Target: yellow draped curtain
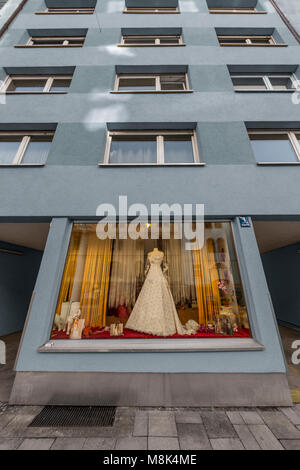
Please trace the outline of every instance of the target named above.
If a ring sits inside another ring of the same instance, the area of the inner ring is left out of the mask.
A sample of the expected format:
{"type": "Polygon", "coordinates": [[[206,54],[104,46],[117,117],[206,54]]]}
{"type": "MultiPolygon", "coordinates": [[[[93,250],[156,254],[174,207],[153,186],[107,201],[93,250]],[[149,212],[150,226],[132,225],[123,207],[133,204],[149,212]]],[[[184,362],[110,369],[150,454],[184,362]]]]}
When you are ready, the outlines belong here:
{"type": "Polygon", "coordinates": [[[207,239],[202,249],[197,249],[193,251],[194,265],[195,279],[199,316],[199,323],[202,324],[213,321],[215,315],[219,314],[221,305],[219,288],[218,287],[218,281],[219,279],[217,266],[215,261],[214,248],[214,244],[212,239],[207,239]]]}
{"type": "Polygon", "coordinates": [[[108,239],[100,240],[97,236],[95,232],[90,232],[88,236],[88,242],[80,299],[81,305],[81,318],[85,320],[85,326],[89,326],[96,327],[105,326],[106,322],[107,301],[109,285],[111,261],[112,255],[112,240],[108,239]]]}
{"type": "Polygon", "coordinates": [[[61,313],[61,307],[62,303],[70,300],[74,279],[74,275],[76,267],[78,255],[80,240],[80,233],[73,232],[70,242],[68,253],[65,266],[60,292],[57,304],[56,313],[59,314],[61,313]]]}

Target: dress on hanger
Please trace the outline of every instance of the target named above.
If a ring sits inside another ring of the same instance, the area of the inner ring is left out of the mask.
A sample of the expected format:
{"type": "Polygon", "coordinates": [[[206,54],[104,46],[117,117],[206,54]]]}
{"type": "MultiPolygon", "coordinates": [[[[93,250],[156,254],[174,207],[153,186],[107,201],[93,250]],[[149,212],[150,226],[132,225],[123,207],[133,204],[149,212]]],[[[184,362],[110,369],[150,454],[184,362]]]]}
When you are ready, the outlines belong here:
{"type": "Polygon", "coordinates": [[[166,265],[162,268],[164,257],[164,253],[155,248],[152,252],[149,253],[147,258],[146,277],[145,281],[129,318],[126,324],[126,328],[140,332],[157,336],[171,336],[177,333],[181,335],[190,334],[194,334],[196,331],[191,332],[182,325],[178,316],[176,308],[168,282],[164,274],[167,269],[166,265]]]}

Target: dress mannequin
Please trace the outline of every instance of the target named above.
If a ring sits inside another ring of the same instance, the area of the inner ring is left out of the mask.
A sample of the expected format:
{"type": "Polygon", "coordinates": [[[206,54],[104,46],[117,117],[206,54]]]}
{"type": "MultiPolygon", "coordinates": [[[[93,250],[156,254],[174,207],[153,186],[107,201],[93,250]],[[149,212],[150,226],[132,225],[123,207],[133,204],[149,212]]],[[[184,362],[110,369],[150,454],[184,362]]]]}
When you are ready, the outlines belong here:
{"type": "Polygon", "coordinates": [[[126,325],[126,328],[153,335],[160,336],[171,336],[177,333],[181,335],[189,334],[193,334],[197,331],[190,332],[182,325],[178,316],[175,304],[170,290],[168,282],[164,274],[168,268],[164,262],[164,253],[156,248],[148,254],[146,269],[146,278],[144,284],[126,325]]]}

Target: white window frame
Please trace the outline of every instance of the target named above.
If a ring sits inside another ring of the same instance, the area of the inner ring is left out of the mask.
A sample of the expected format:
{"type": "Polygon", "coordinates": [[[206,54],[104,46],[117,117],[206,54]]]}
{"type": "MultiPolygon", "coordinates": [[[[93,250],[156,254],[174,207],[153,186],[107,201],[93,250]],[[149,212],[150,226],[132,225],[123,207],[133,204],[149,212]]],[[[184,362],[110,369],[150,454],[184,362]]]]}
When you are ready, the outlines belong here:
{"type": "Polygon", "coordinates": [[[246,46],[259,47],[278,46],[287,45],[285,44],[277,44],[272,35],[222,35],[218,35],[218,39],[220,44],[220,46],[246,46]],[[259,44],[255,43],[252,42],[253,39],[268,39],[268,43],[259,44]],[[240,43],[236,42],[229,43],[222,43],[222,39],[227,40],[231,39],[233,40],[240,39],[241,41],[240,43]]]}
{"type": "Polygon", "coordinates": [[[180,11],[178,7],[125,7],[125,8],[122,13],[129,14],[176,14],[180,13],[180,11]]]}
{"type": "Polygon", "coordinates": [[[234,89],[239,92],[248,91],[256,91],[258,92],[262,91],[283,92],[294,92],[300,89],[300,83],[294,73],[288,73],[276,74],[272,73],[262,74],[258,74],[252,75],[235,73],[231,74],[231,78],[262,78],[265,86],[267,90],[257,90],[252,88],[246,89],[234,89]],[[279,89],[274,88],[269,78],[275,78],[290,78],[292,82],[296,89],[277,90],[279,89]]]}
{"type": "Polygon", "coordinates": [[[37,93],[38,94],[45,93],[64,94],[68,92],[64,91],[50,91],[54,81],[58,79],[72,80],[72,75],[17,75],[13,74],[7,76],[4,81],[0,88],[0,93],[15,94],[33,94],[37,93]],[[45,80],[45,85],[43,91],[20,91],[22,92],[14,91],[8,91],[9,87],[14,80],[34,81],[35,80],[45,80]]]}
{"type": "Polygon", "coordinates": [[[297,139],[296,134],[300,134],[300,130],[288,130],[278,129],[280,130],[275,129],[271,130],[271,129],[264,130],[248,129],[249,141],[250,139],[250,135],[267,135],[265,134],[274,135],[287,135],[295,153],[297,158],[298,158],[299,162],[263,162],[257,162],[258,164],[269,165],[291,165],[296,164],[297,166],[300,162],[300,144],[297,139]]]}
{"type": "Polygon", "coordinates": [[[62,8],[48,8],[44,11],[39,11],[34,13],[37,14],[93,14],[95,10],[95,8],[94,7],[88,8],[81,7],[77,8],[66,8],[60,7],[62,8]]]}
{"type": "Polygon", "coordinates": [[[31,36],[25,45],[15,45],[15,47],[80,47],[84,46],[85,36],[50,36],[41,36],[43,37],[37,36],[31,36]],[[47,44],[35,44],[35,41],[52,41],[50,40],[57,41],[61,41],[61,43],[47,44]],[[79,44],[73,44],[69,42],[74,40],[81,41],[82,41],[82,43],[78,45],[79,44]]]}
{"type": "Polygon", "coordinates": [[[182,46],[186,45],[183,42],[182,35],[122,35],[121,42],[118,46],[131,47],[156,47],[154,46],[167,47],[182,46]],[[153,39],[155,43],[151,44],[145,44],[141,43],[131,44],[126,44],[125,40],[127,39],[153,39]],[[161,44],[161,38],[168,39],[172,38],[171,39],[175,38],[179,41],[172,44],[161,44]]]}
{"type": "Polygon", "coordinates": [[[141,75],[137,74],[116,74],[116,77],[113,91],[117,93],[155,93],[159,92],[164,93],[181,93],[185,92],[192,91],[189,86],[188,75],[187,73],[167,73],[165,74],[145,74],[141,75]],[[146,79],[149,78],[154,78],[155,82],[156,90],[126,90],[124,91],[119,89],[119,85],[120,79],[146,79]],[[182,82],[183,84],[183,90],[161,90],[161,77],[165,75],[174,76],[179,75],[184,76],[186,81],[182,82]]]}
{"type": "Polygon", "coordinates": [[[53,139],[54,131],[43,131],[45,132],[37,131],[32,131],[30,132],[26,131],[22,132],[14,131],[9,132],[7,131],[0,131],[0,137],[7,137],[9,142],[9,137],[15,136],[16,137],[20,137],[21,139],[19,146],[12,163],[0,164],[0,168],[2,166],[44,166],[46,163],[37,163],[23,164],[22,161],[29,144],[32,136],[39,136],[43,137],[47,136],[52,137],[51,142],[53,139]]]}
{"type": "Polygon", "coordinates": [[[107,139],[104,157],[104,162],[99,164],[101,166],[160,166],[178,166],[203,165],[205,164],[200,162],[199,150],[198,149],[196,131],[194,130],[173,130],[175,131],[167,130],[165,131],[160,130],[156,131],[108,131],[107,139]],[[135,136],[148,135],[156,136],[157,150],[157,163],[110,163],[109,161],[111,145],[113,136],[122,136],[122,135],[126,136],[130,135],[135,136]],[[187,135],[191,136],[191,141],[192,145],[194,162],[192,163],[164,163],[164,136],[168,135],[187,135]]]}

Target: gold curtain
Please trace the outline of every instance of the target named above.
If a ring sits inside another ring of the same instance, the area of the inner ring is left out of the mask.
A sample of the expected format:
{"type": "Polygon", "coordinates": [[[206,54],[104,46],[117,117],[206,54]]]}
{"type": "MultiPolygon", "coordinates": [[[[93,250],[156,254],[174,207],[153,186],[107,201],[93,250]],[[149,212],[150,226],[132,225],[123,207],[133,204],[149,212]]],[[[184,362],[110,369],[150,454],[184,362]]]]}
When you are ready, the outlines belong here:
{"type": "Polygon", "coordinates": [[[207,239],[202,249],[194,250],[193,253],[194,262],[195,280],[200,324],[206,324],[214,319],[212,318],[220,312],[220,292],[217,284],[219,279],[214,253],[214,244],[212,239],[207,239]]]}
{"type": "Polygon", "coordinates": [[[73,232],[71,238],[67,257],[64,272],[59,296],[56,309],[56,313],[59,314],[61,313],[61,307],[62,303],[70,300],[74,279],[74,275],[76,267],[78,255],[80,240],[81,233],[73,232]]]}
{"type": "Polygon", "coordinates": [[[100,240],[97,236],[95,232],[90,232],[89,234],[86,258],[84,270],[80,301],[81,303],[81,319],[85,318],[85,326],[105,326],[106,320],[107,301],[109,284],[112,250],[112,240],[108,239],[100,240]]]}

